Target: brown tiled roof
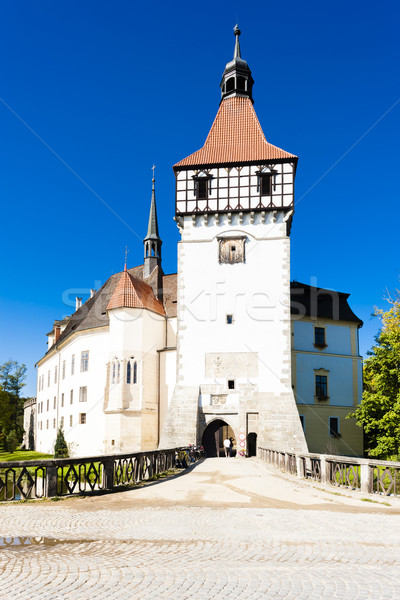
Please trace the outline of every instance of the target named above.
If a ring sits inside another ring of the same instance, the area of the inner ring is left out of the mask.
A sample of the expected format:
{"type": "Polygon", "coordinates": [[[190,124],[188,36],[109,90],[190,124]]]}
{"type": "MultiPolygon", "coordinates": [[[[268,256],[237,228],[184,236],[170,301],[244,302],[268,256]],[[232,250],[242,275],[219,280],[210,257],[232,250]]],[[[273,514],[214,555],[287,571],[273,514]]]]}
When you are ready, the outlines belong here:
{"type": "Polygon", "coordinates": [[[143,281],[135,277],[125,270],[121,275],[118,283],[107,306],[107,310],[118,308],[145,308],[151,310],[160,314],[165,315],[165,311],[161,302],[155,298],[151,286],[143,281]]]}
{"type": "Polygon", "coordinates": [[[292,159],[297,157],[267,142],[250,98],[234,96],[227,98],[222,101],[215,119],[204,145],[201,149],[175,164],[174,168],[187,166],[208,165],[224,163],[235,163],[255,161],[267,161],[279,159],[292,159]]]}

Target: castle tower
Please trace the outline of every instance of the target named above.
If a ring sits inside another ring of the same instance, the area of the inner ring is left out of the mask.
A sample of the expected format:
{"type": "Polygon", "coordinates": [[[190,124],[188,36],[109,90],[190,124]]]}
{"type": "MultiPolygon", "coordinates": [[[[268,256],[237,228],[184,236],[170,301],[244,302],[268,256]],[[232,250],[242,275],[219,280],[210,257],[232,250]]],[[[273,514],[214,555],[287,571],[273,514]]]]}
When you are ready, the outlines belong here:
{"type": "Polygon", "coordinates": [[[302,451],[307,448],[292,390],[291,372],[290,267],[290,230],[294,208],[294,179],[298,157],[267,142],[253,107],[253,79],[246,61],[241,58],[239,41],[240,31],[236,25],[234,58],[225,67],[221,83],[221,104],[203,148],[174,165],[176,180],[176,220],[181,236],[178,248],[177,383],[160,440],[162,447],[193,443],[214,444],[223,425],[235,439],[237,449],[252,453],[258,443],[273,448],[302,451]]]}

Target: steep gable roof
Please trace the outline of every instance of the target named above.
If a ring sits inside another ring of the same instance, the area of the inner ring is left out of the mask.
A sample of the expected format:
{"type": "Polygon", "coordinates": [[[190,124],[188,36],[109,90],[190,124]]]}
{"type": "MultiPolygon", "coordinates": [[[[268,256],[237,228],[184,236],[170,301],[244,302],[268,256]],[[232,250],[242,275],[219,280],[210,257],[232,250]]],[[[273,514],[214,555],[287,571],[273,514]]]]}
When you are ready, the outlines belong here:
{"type": "Polygon", "coordinates": [[[121,275],[118,283],[107,306],[107,310],[119,308],[143,308],[151,310],[165,316],[165,312],[161,302],[155,298],[151,286],[130,274],[126,269],[121,275]]]}
{"type": "Polygon", "coordinates": [[[174,169],[187,166],[191,166],[261,161],[268,161],[282,159],[297,159],[297,157],[267,142],[250,98],[246,97],[235,96],[227,98],[222,101],[212,127],[202,148],[174,165],[174,169]]]}

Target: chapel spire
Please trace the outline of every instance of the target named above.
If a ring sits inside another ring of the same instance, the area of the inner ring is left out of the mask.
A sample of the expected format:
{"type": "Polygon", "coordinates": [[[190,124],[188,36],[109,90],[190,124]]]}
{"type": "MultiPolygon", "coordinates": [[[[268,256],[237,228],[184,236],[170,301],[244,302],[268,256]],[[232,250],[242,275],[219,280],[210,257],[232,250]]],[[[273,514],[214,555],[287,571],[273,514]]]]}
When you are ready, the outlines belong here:
{"type": "Polygon", "coordinates": [[[234,28],[235,40],[235,44],[233,60],[227,63],[223,74],[220,86],[221,88],[221,101],[228,97],[236,96],[249,97],[252,102],[254,102],[252,96],[252,88],[254,81],[251,75],[251,71],[246,61],[241,58],[241,54],[239,38],[241,32],[237,24],[234,28]]]}
{"type": "Polygon", "coordinates": [[[155,167],[153,164],[152,192],[148,226],[147,234],[144,240],[144,269],[143,274],[144,278],[148,278],[151,274],[155,267],[161,265],[161,249],[162,241],[159,235],[155,193],[155,180],[154,173],[155,167]]]}

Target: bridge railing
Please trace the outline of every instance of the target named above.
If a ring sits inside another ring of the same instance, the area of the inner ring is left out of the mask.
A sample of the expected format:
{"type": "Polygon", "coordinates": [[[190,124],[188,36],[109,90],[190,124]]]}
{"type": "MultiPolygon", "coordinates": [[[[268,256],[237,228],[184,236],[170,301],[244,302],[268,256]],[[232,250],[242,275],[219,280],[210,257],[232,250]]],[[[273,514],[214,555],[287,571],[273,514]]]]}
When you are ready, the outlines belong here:
{"type": "Polygon", "coordinates": [[[0,501],[6,501],[70,495],[103,490],[111,491],[116,488],[132,485],[153,478],[178,466],[183,467],[195,462],[201,457],[199,453],[193,451],[193,447],[189,447],[124,454],[104,455],[89,457],[39,460],[31,461],[0,462],[0,501]]]}
{"type": "Polygon", "coordinates": [[[288,472],[301,478],[308,478],[323,483],[328,483],[334,486],[343,487],[354,490],[359,490],[364,493],[376,493],[384,495],[400,496],[400,462],[388,461],[331,455],[307,453],[297,453],[259,447],[258,455],[261,459],[279,469],[288,472]]]}

